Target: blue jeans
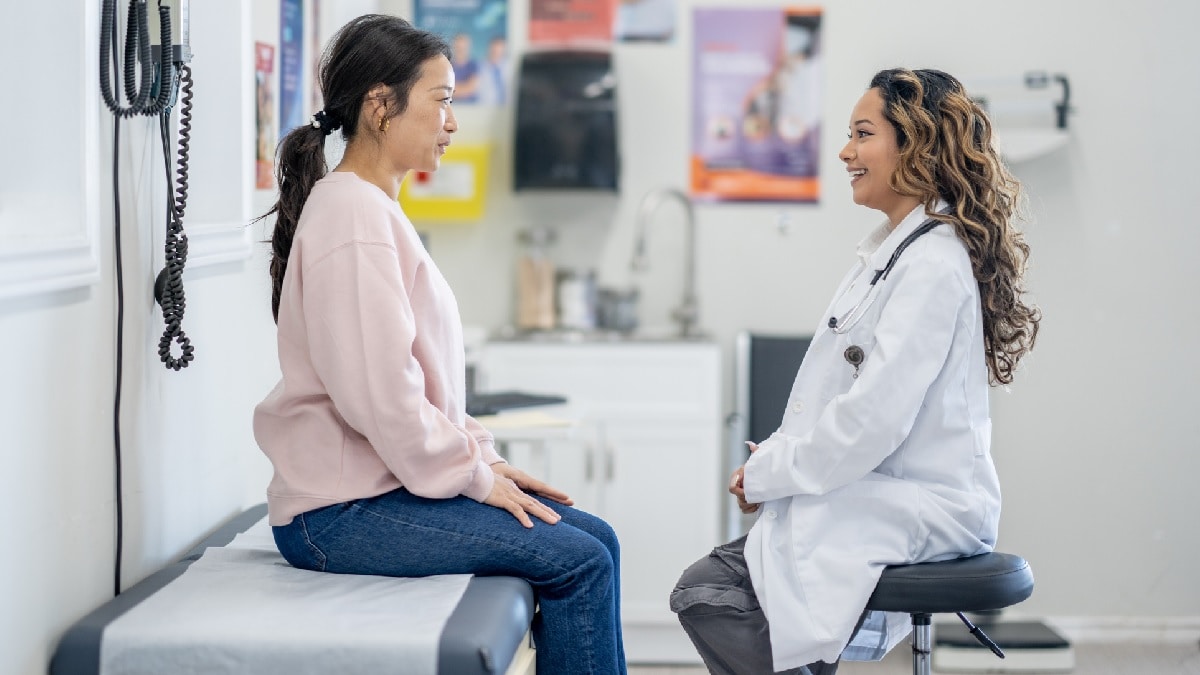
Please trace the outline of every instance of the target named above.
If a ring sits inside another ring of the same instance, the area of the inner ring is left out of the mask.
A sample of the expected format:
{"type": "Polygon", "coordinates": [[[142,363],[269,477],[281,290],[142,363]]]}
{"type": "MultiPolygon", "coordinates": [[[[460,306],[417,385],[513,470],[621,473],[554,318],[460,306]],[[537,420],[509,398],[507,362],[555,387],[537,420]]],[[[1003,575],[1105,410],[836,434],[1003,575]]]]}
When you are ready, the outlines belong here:
{"type": "Polygon", "coordinates": [[[539,498],[563,518],[553,526],[533,517],[534,528],[527,529],[508,512],[461,496],[450,499],[425,499],[401,488],[382,495],[321,508],[300,515],[287,525],[272,528],[280,552],[293,567],[336,573],[413,577],[447,574],[520,577],[532,585],[538,606],[531,628],[536,650],[538,673],[610,675],[626,673],[619,609],[619,546],[614,532],[606,522],[586,512],[539,498]]]}

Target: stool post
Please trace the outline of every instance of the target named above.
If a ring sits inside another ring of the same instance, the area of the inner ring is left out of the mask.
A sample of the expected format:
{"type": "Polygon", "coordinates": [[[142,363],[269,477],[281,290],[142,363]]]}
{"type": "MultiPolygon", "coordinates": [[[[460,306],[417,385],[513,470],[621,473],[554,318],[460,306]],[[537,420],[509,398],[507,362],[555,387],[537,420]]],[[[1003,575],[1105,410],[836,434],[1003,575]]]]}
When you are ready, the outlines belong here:
{"type": "Polygon", "coordinates": [[[911,641],[913,658],[913,675],[931,675],[931,664],[930,660],[932,644],[931,635],[931,613],[910,613],[913,629],[913,633],[911,641]]]}

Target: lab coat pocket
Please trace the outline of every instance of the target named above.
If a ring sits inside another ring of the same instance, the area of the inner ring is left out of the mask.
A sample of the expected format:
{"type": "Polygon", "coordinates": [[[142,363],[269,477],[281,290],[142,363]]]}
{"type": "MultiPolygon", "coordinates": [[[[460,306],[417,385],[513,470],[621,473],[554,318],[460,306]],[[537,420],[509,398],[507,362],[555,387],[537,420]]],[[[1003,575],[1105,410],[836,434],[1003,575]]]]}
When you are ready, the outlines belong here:
{"type": "Polygon", "coordinates": [[[920,548],[925,535],[919,515],[919,488],[914,484],[887,476],[873,473],[821,496],[793,497],[788,520],[791,524],[791,564],[807,602],[807,610],[812,613],[816,635],[824,639],[834,636],[848,638],[859,613],[873,590],[884,566],[909,562],[914,552],[920,548]]]}
{"type": "Polygon", "coordinates": [[[981,423],[976,424],[972,426],[974,445],[974,453],[976,457],[982,456],[988,453],[990,449],[992,427],[992,423],[990,419],[986,419],[981,423]]]}

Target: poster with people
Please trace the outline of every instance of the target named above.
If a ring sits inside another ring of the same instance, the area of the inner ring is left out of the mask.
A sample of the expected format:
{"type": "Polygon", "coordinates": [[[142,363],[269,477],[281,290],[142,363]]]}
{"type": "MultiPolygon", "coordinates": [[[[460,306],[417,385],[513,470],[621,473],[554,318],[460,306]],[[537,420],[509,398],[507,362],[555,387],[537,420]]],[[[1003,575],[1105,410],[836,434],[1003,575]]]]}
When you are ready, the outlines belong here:
{"type": "Polygon", "coordinates": [[[256,148],[255,171],[257,189],[272,189],[274,185],[273,169],[276,146],[277,132],[275,126],[274,68],[275,50],[274,45],[256,41],[255,46],[256,129],[256,148]]]}
{"type": "Polygon", "coordinates": [[[817,8],[696,9],[694,14],[693,105],[691,191],[695,198],[719,201],[783,201],[816,202],[819,198],[820,135],[824,85],[824,69],[821,51],[821,10],[817,8]]]}
{"type": "Polygon", "coordinates": [[[418,27],[440,34],[450,42],[456,84],[454,104],[504,105],[510,100],[511,73],[508,50],[508,0],[414,0],[414,22],[418,27]]]}

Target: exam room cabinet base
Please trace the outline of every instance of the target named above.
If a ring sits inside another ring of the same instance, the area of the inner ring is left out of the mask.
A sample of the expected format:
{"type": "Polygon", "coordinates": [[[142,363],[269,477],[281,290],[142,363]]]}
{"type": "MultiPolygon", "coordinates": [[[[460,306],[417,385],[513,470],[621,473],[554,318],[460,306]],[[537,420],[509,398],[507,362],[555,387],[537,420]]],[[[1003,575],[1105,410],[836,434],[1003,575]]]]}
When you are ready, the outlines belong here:
{"type": "Polygon", "coordinates": [[[572,495],[578,507],[607,520],[619,537],[622,553],[622,618],[627,662],[634,664],[700,664],[699,658],[668,605],[668,597],[683,570],[719,544],[724,479],[720,349],[717,343],[701,342],[549,344],[493,341],[483,348],[478,368],[482,386],[489,390],[518,390],[560,394],[569,402],[553,409],[554,415],[571,419],[577,426],[569,439],[541,442],[535,457],[516,443],[507,443],[513,463],[572,495]]]}

